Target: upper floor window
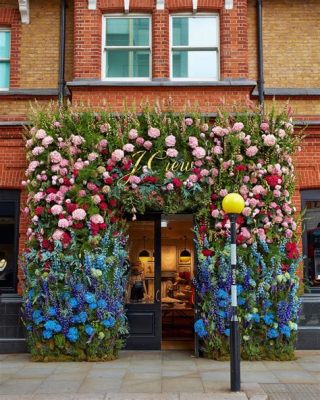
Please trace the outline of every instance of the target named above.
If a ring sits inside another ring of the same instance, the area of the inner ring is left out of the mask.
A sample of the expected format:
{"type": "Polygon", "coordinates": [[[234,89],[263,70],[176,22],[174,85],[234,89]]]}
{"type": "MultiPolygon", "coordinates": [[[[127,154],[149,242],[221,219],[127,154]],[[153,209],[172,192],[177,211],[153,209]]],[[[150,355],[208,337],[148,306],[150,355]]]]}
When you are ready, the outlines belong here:
{"type": "Polygon", "coordinates": [[[151,74],[150,72],[151,60],[151,22],[150,17],[145,16],[115,17],[104,17],[104,37],[103,74],[103,78],[110,78],[149,79],[151,74]]]}
{"type": "Polygon", "coordinates": [[[171,16],[171,77],[175,79],[196,79],[219,80],[219,20],[217,15],[207,16],[181,16],[171,16]]]}
{"type": "Polygon", "coordinates": [[[10,78],[10,49],[11,35],[10,30],[6,29],[1,29],[0,27],[0,90],[7,89],[9,88],[10,78]]]}

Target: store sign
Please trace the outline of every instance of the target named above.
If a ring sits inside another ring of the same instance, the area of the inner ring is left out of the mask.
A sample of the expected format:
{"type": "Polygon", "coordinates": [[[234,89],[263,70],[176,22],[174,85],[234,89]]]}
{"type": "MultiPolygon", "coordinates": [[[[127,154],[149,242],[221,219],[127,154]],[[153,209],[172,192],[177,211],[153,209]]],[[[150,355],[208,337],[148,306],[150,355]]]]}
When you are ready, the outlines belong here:
{"type": "Polygon", "coordinates": [[[130,175],[134,175],[141,170],[143,166],[147,166],[148,170],[154,170],[154,166],[157,162],[162,161],[166,164],[165,171],[180,172],[186,172],[190,171],[193,167],[193,161],[174,161],[169,158],[164,150],[160,150],[151,155],[150,153],[144,150],[142,150],[133,154],[134,165],[130,175]]]}

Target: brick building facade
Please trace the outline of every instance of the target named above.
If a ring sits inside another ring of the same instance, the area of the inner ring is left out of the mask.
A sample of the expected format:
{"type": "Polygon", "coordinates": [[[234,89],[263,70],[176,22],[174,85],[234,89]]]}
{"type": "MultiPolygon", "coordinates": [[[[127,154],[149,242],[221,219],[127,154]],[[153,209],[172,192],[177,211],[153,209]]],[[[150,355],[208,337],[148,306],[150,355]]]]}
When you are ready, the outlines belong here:
{"type": "MultiPolygon", "coordinates": [[[[24,125],[28,123],[28,110],[34,99],[41,105],[57,99],[62,80],[67,81],[63,94],[74,106],[89,105],[97,108],[106,107],[120,112],[124,103],[138,105],[142,101],[171,103],[177,111],[185,108],[187,102],[192,105],[197,104],[202,112],[213,116],[219,105],[247,104],[248,99],[258,104],[259,91],[256,83],[259,79],[258,60],[258,8],[262,5],[263,65],[264,75],[262,85],[265,108],[270,108],[274,97],[281,104],[290,99],[296,127],[306,126],[302,152],[296,157],[297,189],[294,199],[298,210],[307,205],[312,217],[318,207],[317,202],[320,198],[320,153],[316,152],[320,144],[320,53],[318,48],[320,5],[319,0],[305,0],[302,5],[298,0],[72,0],[63,1],[56,0],[0,0],[0,204],[13,204],[17,207],[23,207],[26,196],[21,187],[26,163],[22,137],[24,125]],[[132,18],[147,20],[148,35],[139,34],[136,40],[142,43],[141,49],[135,49],[132,43],[125,49],[127,58],[141,57],[141,71],[127,70],[120,76],[107,76],[119,66],[124,60],[115,56],[116,68],[106,63],[105,55],[115,51],[106,40],[106,28],[117,44],[117,38],[109,22],[117,18],[124,20],[132,18]],[[179,17],[214,20],[216,25],[215,38],[204,46],[195,38],[186,45],[176,32],[184,29],[179,17]],[[215,74],[192,66],[192,54],[195,50],[214,61],[215,74]],[[66,2],[64,75],[61,75],[61,19],[66,2]],[[190,71],[183,71],[183,51],[189,51],[190,71]]],[[[11,342],[14,349],[23,348],[23,333],[17,317],[21,285],[15,280],[1,290],[0,353],[11,342]]],[[[14,239],[15,253],[22,252],[26,239],[27,220],[15,208],[14,215],[6,209],[3,216],[13,218],[18,230],[14,239]]],[[[13,268],[17,270],[16,257],[13,268]]],[[[308,245],[305,238],[304,249],[308,245]]]]}

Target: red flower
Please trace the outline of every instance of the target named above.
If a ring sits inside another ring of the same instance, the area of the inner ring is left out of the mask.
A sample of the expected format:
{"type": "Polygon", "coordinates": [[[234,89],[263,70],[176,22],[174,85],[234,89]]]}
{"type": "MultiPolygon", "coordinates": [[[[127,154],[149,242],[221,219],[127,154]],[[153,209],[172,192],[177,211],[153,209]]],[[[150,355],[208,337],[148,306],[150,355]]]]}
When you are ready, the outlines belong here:
{"type": "Polygon", "coordinates": [[[93,236],[97,235],[99,232],[99,224],[96,224],[91,222],[91,229],[93,236]]]}
{"type": "Polygon", "coordinates": [[[158,178],[153,176],[147,176],[142,180],[146,183],[155,184],[158,180],[158,178]]]}
{"type": "Polygon", "coordinates": [[[49,272],[50,270],[51,265],[50,261],[46,261],[45,265],[44,266],[44,271],[49,272]]]}
{"type": "Polygon", "coordinates": [[[113,165],[110,165],[106,166],[106,171],[111,172],[114,166],[113,165]]]}
{"type": "Polygon", "coordinates": [[[200,225],[199,228],[199,233],[203,233],[207,232],[207,226],[205,225],[200,225]]]}
{"type": "Polygon", "coordinates": [[[77,209],[77,204],[73,203],[66,203],[66,208],[68,213],[70,214],[77,209]]]}
{"type": "Polygon", "coordinates": [[[71,241],[71,237],[69,233],[65,232],[64,233],[62,236],[62,239],[61,240],[63,244],[65,247],[69,245],[71,241]]]}
{"type": "Polygon", "coordinates": [[[72,172],[74,177],[76,178],[78,176],[79,172],[79,170],[75,169],[74,168],[73,172],[72,172]]]}
{"type": "Polygon", "coordinates": [[[218,197],[214,192],[211,196],[212,201],[216,201],[218,198],[218,197]]]}
{"type": "Polygon", "coordinates": [[[236,223],[241,226],[244,222],[245,221],[243,216],[242,215],[238,215],[237,220],[236,218],[236,223]]]}
{"type": "Polygon", "coordinates": [[[247,170],[247,167],[245,165],[241,164],[239,165],[238,165],[234,168],[234,172],[243,172],[247,170]]]}
{"type": "Polygon", "coordinates": [[[51,248],[50,244],[51,244],[49,240],[45,239],[43,239],[41,244],[43,249],[48,250],[49,250],[50,246],[51,248]]]}
{"type": "Polygon", "coordinates": [[[237,244],[241,244],[245,242],[246,238],[243,236],[245,235],[239,234],[237,235],[236,236],[236,242],[237,244]]]}
{"type": "Polygon", "coordinates": [[[172,181],[173,185],[177,188],[180,188],[183,184],[183,182],[178,178],[173,178],[172,181]]]}
{"type": "Polygon", "coordinates": [[[192,172],[197,175],[199,175],[201,171],[201,169],[196,167],[197,168],[193,168],[192,172]]]}
{"type": "Polygon", "coordinates": [[[286,245],[287,258],[288,257],[290,259],[297,259],[299,256],[299,251],[295,242],[288,242],[286,245]]]}
{"type": "Polygon", "coordinates": [[[276,175],[269,175],[265,177],[265,179],[269,185],[271,187],[275,187],[277,185],[282,183],[282,179],[276,175]]]}
{"type": "Polygon", "coordinates": [[[99,227],[101,230],[106,229],[106,223],[101,223],[100,222],[99,227]]]}
{"type": "Polygon", "coordinates": [[[100,202],[99,204],[99,208],[104,211],[108,208],[108,207],[107,203],[103,202],[100,202]]]}
{"type": "Polygon", "coordinates": [[[64,176],[63,181],[64,185],[68,186],[72,186],[71,185],[69,178],[65,177],[64,176]]]}
{"type": "Polygon", "coordinates": [[[38,216],[42,215],[44,211],[44,207],[40,206],[38,206],[37,208],[36,206],[35,213],[37,216],[38,216]]]}
{"type": "Polygon", "coordinates": [[[207,257],[210,256],[211,256],[215,253],[211,250],[209,249],[203,249],[202,252],[203,255],[207,257]]]}
{"type": "Polygon", "coordinates": [[[49,194],[54,193],[52,194],[56,194],[58,191],[58,189],[53,187],[50,187],[46,189],[46,192],[49,194]]]}
{"type": "Polygon", "coordinates": [[[113,180],[111,177],[108,177],[104,179],[105,184],[110,185],[112,184],[113,180]]]}
{"type": "Polygon", "coordinates": [[[114,208],[117,207],[117,203],[118,204],[116,199],[111,199],[109,202],[110,207],[114,208]]]}
{"type": "Polygon", "coordinates": [[[210,204],[210,211],[212,211],[216,209],[218,207],[214,204],[210,204]]]}
{"type": "Polygon", "coordinates": [[[282,266],[282,272],[288,272],[289,268],[289,266],[288,265],[283,263],[282,266]]]}
{"type": "Polygon", "coordinates": [[[85,225],[81,222],[75,222],[77,223],[73,223],[72,226],[74,229],[82,229],[84,226],[85,225]]]}

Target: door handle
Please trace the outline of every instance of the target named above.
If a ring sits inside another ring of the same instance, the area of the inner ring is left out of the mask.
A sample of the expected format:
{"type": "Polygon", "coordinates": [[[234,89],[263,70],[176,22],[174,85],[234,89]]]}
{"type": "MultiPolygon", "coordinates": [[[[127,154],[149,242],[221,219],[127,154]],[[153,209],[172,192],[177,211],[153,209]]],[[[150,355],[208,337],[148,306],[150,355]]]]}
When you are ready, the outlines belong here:
{"type": "Polygon", "coordinates": [[[156,292],[156,302],[160,302],[160,301],[159,294],[160,296],[160,292],[159,288],[156,292]]]}

